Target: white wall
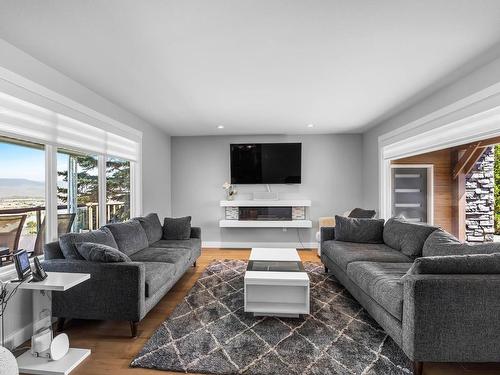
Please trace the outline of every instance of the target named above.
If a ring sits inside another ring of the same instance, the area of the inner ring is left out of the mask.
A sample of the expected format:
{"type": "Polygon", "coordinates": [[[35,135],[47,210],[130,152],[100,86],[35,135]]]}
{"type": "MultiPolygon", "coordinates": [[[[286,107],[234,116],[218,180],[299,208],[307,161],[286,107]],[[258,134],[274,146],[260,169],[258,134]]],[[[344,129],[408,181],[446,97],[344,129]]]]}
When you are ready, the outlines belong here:
{"type": "MultiPolygon", "coordinates": [[[[378,140],[379,136],[390,132],[438,110],[496,84],[500,82],[500,58],[497,58],[469,73],[452,83],[429,95],[424,99],[407,109],[393,116],[367,131],[363,135],[363,203],[365,207],[379,207],[379,189],[378,140]]],[[[399,138],[405,138],[405,136],[413,135],[411,132],[400,134],[399,138]]]]}
{"type": "MultiPolygon", "coordinates": [[[[167,216],[171,214],[170,189],[170,138],[167,134],[93,92],[83,86],[0,39],[0,69],[7,69],[92,109],[143,132],[143,146],[142,151],[143,171],[143,202],[142,206],[144,212],[157,212],[162,216],[167,216]]],[[[31,335],[31,292],[19,291],[9,304],[5,322],[6,326],[6,337],[15,345],[19,345],[22,341],[31,335]]],[[[1,89],[41,105],[45,104],[44,99],[0,79],[1,89]]]]}
{"type": "MultiPolygon", "coordinates": [[[[361,205],[361,159],[362,135],[300,135],[293,136],[277,135],[275,136],[217,136],[195,137],[172,137],[172,215],[177,216],[191,215],[193,225],[202,226],[202,238],[205,243],[223,243],[224,246],[249,243],[288,243],[299,246],[297,229],[289,229],[285,232],[277,228],[218,228],[218,220],[223,218],[224,210],[219,205],[219,201],[226,198],[221,184],[230,180],[229,143],[266,142],[302,142],[302,185],[271,185],[272,190],[280,192],[280,197],[312,199],[310,215],[313,220],[313,229],[300,229],[301,239],[304,243],[314,242],[318,217],[342,213],[351,208],[361,205]]],[[[237,185],[239,200],[254,191],[265,191],[265,185],[237,185]]]]}

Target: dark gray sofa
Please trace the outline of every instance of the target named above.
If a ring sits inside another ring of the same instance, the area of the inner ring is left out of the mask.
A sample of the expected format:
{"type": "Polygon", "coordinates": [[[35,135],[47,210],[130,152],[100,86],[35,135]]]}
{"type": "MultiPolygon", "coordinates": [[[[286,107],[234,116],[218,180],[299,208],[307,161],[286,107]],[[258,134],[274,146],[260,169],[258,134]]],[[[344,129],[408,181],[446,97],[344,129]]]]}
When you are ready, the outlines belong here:
{"type": "MultiPolygon", "coordinates": [[[[63,293],[54,292],[52,303],[53,316],[58,318],[58,329],[62,329],[65,319],[129,320],[133,338],[137,335],[137,324],[163,297],[191,266],[195,266],[197,258],[201,255],[201,228],[192,227],[189,240],[162,240],[162,228],[156,214],[151,214],[143,218],[136,218],[128,222],[107,225],[106,233],[111,232],[116,242],[117,249],[126,254],[131,261],[115,263],[94,262],[83,259],[68,259],[72,256],[63,253],[59,242],[47,243],[45,247],[43,266],[47,271],[91,273],[91,279],[63,293]]],[[[100,236],[89,237],[91,234],[83,234],[83,241],[91,241],[100,236]]],[[[70,234],[69,240],[78,240],[79,234],[70,234]]],[[[61,237],[61,241],[68,240],[61,237]]]]}
{"type": "Polygon", "coordinates": [[[423,362],[500,362],[500,271],[499,256],[467,255],[500,253],[500,244],[494,244],[473,246],[459,243],[454,237],[440,229],[429,227],[427,232],[421,230],[422,226],[408,223],[403,226],[392,220],[384,226],[383,243],[364,243],[342,242],[335,239],[335,228],[321,228],[321,259],[326,271],[334,275],[384,329],[414,363],[414,374],[421,374],[423,362]],[[412,243],[413,254],[409,255],[402,252],[412,243]]]}

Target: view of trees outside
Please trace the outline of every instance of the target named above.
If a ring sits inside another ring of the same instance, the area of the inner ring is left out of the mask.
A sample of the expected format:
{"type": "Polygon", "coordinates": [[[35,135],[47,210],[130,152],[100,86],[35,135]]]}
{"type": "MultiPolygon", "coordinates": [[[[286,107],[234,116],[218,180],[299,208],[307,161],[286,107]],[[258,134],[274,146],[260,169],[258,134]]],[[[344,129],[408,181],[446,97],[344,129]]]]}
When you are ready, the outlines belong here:
{"type": "Polygon", "coordinates": [[[108,158],[106,165],[107,218],[107,222],[121,222],[130,219],[130,162],[122,159],[114,158],[108,158]]]}
{"type": "MultiPolygon", "coordinates": [[[[66,212],[77,212],[73,231],[93,229],[98,228],[98,205],[99,201],[98,170],[98,160],[96,156],[75,154],[63,151],[58,154],[58,198],[59,204],[70,205],[66,212]],[[76,196],[77,207],[72,207],[71,196],[76,196]],[[75,191],[70,191],[72,186],[75,191]]],[[[106,222],[117,222],[127,220],[130,216],[130,162],[121,159],[109,158],[106,163],[106,195],[107,199],[106,206],[106,222]]]]}
{"type": "Polygon", "coordinates": [[[495,147],[495,164],[494,168],[495,176],[495,198],[494,196],[495,202],[495,225],[496,235],[500,235],[500,144],[495,147]]]}
{"type": "Polygon", "coordinates": [[[81,230],[88,230],[98,226],[96,213],[98,212],[98,156],[77,154],[63,150],[58,150],[58,182],[57,186],[58,192],[58,205],[63,205],[68,207],[59,212],[71,212],[76,214],[72,230],[77,232],[81,230]]]}

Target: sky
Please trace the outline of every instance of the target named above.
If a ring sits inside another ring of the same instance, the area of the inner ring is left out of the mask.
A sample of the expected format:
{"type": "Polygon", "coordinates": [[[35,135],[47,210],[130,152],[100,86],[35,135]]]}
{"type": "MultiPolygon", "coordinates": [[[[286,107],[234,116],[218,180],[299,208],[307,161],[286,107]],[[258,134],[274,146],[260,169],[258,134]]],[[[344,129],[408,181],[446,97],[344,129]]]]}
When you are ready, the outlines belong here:
{"type": "Polygon", "coordinates": [[[0,178],[20,178],[43,182],[45,178],[44,150],[27,147],[1,142],[0,143],[0,178]]]}
{"type": "MultiPolygon", "coordinates": [[[[43,149],[32,148],[15,144],[0,142],[0,178],[15,178],[26,179],[34,181],[44,182],[45,178],[45,154],[43,149]]],[[[57,160],[58,170],[67,170],[68,166],[68,154],[57,154],[57,160]]]]}

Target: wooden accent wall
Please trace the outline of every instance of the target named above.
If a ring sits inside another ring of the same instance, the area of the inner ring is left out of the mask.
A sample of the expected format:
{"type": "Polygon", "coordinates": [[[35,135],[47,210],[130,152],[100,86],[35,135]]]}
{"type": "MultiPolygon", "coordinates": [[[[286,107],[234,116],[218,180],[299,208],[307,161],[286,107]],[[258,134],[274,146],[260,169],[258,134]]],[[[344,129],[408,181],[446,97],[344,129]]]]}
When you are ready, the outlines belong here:
{"type": "Polygon", "coordinates": [[[453,197],[454,185],[452,177],[453,164],[452,163],[452,149],[446,149],[438,151],[405,158],[393,161],[392,164],[430,164],[434,165],[434,224],[440,226],[445,230],[454,233],[455,229],[453,223],[453,207],[454,201],[453,197]]]}

